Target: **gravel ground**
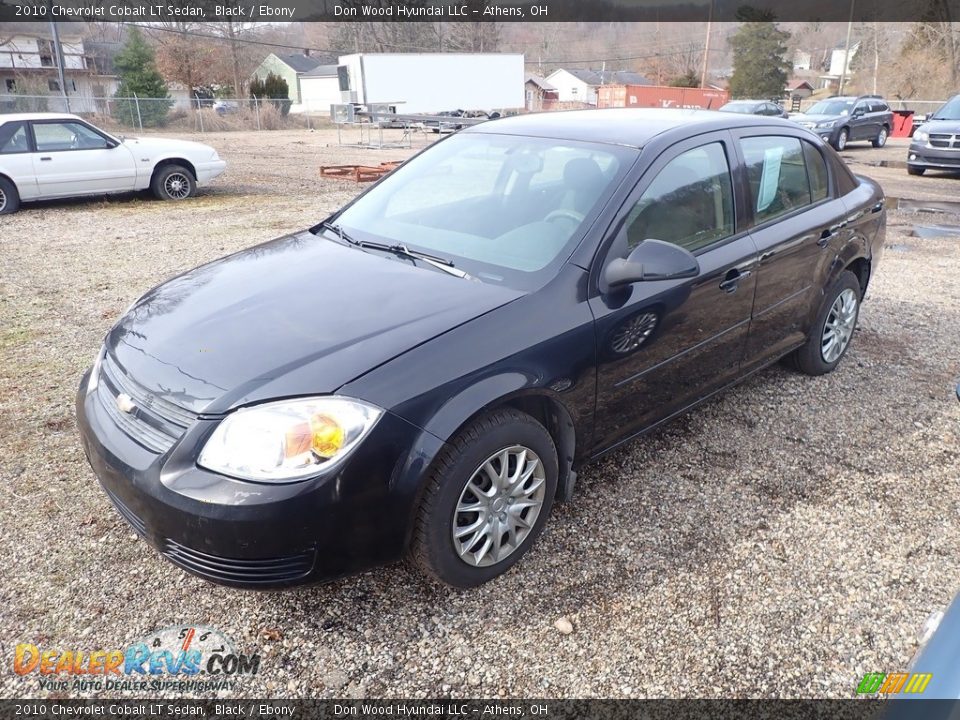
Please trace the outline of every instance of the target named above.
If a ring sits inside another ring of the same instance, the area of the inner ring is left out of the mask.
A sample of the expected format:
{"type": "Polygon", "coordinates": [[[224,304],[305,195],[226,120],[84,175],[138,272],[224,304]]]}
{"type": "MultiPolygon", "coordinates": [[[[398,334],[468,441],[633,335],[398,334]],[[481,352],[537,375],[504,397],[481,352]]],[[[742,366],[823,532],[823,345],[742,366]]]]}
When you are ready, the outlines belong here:
{"type": "MultiPolygon", "coordinates": [[[[260,671],[221,696],[421,697],[425,696],[576,697],[850,697],[864,672],[903,670],[915,649],[917,631],[929,614],[951,600],[960,578],[960,406],[951,393],[958,371],[960,240],[910,238],[910,215],[892,212],[886,254],[870,289],[851,351],[835,374],[814,379],[774,367],[664,429],[584,469],[574,503],[558,506],[533,554],[507,575],[470,593],[437,589],[399,565],[327,585],[279,593],[243,592],[210,585],[175,568],[133,535],[100,492],[77,440],[73,408],[75,385],[116,316],[147,288],[198,263],[307,225],[355,194],[356,184],[318,179],[317,165],[400,159],[410,151],[338,149],[334,132],[295,132],[204,135],[230,163],[227,173],[189,204],[165,204],[137,197],[38,204],[0,220],[0,530],[7,540],[0,594],[1,696],[43,696],[35,678],[13,675],[10,660],[16,643],[87,650],[121,647],[162,626],[198,623],[220,628],[245,650],[262,653],[260,671]]],[[[908,178],[904,170],[876,166],[874,174],[896,197],[956,197],[959,179],[908,178]]],[[[902,142],[881,150],[851,148],[846,154],[862,173],[879,158],[903,159],[902,142]]]]}

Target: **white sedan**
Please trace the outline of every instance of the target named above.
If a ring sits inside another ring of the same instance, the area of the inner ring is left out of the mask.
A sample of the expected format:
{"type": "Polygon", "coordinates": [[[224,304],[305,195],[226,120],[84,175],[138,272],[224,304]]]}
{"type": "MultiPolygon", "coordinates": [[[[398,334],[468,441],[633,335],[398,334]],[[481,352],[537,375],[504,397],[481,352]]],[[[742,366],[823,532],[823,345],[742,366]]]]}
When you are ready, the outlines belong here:
{"type": "Polygon", "coordinates": [[[93,126],[79,117],[67,114],[31,113],[0,115],[0,214],[16,212],[21,201],[87,195],[128,192],[150,188],[158,198],[166,200],[183,200],[195,194],[196,188],[222,173],[226,164],[212,147],[195,142],[149,137],[120,139],[93,126]]]}

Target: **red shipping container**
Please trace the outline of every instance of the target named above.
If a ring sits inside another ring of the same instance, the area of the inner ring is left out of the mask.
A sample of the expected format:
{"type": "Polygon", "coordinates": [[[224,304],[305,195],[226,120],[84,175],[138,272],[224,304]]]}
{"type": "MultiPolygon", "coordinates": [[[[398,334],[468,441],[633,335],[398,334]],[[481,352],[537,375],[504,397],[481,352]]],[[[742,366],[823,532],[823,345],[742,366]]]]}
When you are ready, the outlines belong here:
{"type": "Polygon", "coordinates": [[[729,101],[729,93],[724,90],[662,86],[616,85],[606,85],[598,88],[598,108],[619,107],[643,107],[705,109],[717,109],[729,101]]]}

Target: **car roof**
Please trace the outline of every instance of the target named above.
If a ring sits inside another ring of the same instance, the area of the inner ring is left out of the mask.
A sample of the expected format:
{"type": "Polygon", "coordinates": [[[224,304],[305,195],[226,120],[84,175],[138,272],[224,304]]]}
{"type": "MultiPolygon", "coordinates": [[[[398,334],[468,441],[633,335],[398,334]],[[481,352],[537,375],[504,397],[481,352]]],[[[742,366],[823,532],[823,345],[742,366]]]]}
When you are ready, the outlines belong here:
{"type": "Polygon", "coordinates": [[[659,134],[681,127],[688,129],[690,135],[725,129],[788,123],[783,127],[796,127],[792,123],[774,118],[726,113],[708,110],[645,108],[612,108],[523,114],[494,120],[466,128],[460,133],[479,133],[500,134],[561,139],[621,145],[639,149],[659,134]]]}
{"type": "Polygon", "coordinates": [[[0,114],[0,123],[25,121],[34,120],[57,120],[61,119],[82,120],[79,116],[65,113],[44,113],[39,112],[35,113],[26,113],[0,114]]]}

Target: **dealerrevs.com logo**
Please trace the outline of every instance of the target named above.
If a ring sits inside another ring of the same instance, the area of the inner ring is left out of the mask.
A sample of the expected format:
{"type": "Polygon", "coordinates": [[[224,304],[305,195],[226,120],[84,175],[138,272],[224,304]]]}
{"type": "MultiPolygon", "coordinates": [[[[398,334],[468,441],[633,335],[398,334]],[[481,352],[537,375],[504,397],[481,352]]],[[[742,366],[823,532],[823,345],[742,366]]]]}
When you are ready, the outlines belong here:
{"type": "Polygon", "coordinates": [[[175,626],[158,630],[122,649],[107,649],[91,650],[42,647],[29,643],[21,643],[16,646],[13,664],[14,673],[21,676],[38,676],[41,689],[55,691],[71,690],[76,691],[111,690],[158,691],[171,689],[181,692],[209,692],[220,689],[233,690],[237,676],[256,675],[259,669],[260,655],[239,653],[230,639],[219,630],[203,626],[175,626]]]}

